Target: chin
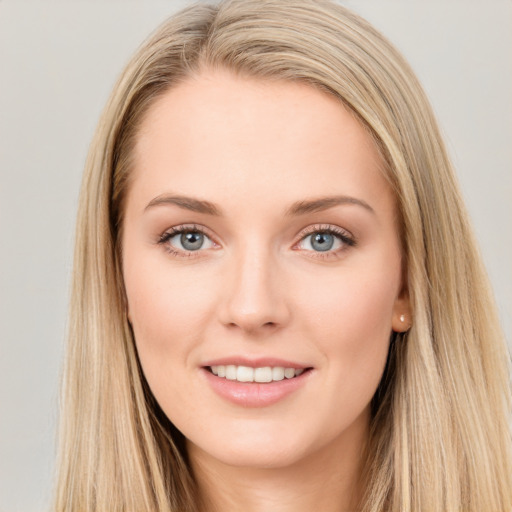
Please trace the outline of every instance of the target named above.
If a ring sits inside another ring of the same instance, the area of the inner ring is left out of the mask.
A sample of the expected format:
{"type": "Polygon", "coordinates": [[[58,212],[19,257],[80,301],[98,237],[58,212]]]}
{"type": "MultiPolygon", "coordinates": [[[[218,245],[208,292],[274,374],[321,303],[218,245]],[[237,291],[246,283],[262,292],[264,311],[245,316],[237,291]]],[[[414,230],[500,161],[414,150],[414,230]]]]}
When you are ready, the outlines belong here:
{"type": "Polygon", "coordinates": [[[222,436],[202,436],[196,444],[193,439],[187,441],[187,449],[194,451],[196,456],[201,451],[203,456],[233,467],[278,469],[292,466],[312,453],[320,449],[323,444],[320,440],[308,439],[304,431],[300,432],[295,428],[290,430],[283,428],[276,432],[273,428],[266,429],[261,428],[257,430],[243,432],[234,432],[227,429],[222,432],[222,436]]]}
{"type": "Polygon", "coordinates": [[[266,446],[263,450],[260,446],[248,446],[250,445],[240,446],[236,445],[229,449],[216,451],[209,449],[209,455],[213,457],[223,464],[235,467],[261,469],[280,469],[291,466],[298,462],[304,455],[297,447],[288,447],[284,449],[275,445],[266,446]]]}

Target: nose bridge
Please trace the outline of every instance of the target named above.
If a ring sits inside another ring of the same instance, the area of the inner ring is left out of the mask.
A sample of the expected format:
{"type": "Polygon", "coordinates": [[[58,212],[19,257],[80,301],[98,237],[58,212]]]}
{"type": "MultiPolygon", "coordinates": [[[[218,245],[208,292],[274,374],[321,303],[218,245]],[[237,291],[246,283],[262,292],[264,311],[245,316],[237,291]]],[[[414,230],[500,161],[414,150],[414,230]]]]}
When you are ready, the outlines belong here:
{"type": "Polygon", "coordinates": [[[264,327],[275,327],[283,325],[288,319],[289,313],[283,283],[279,271],[277,259],[270,247],[255,240],[244,242],[232,255],[232,260],[229,264],[230,268],[224,304],[222,308],[222,322],[227,325],[235,325],[246,331],[254,331],[264,327]]]}

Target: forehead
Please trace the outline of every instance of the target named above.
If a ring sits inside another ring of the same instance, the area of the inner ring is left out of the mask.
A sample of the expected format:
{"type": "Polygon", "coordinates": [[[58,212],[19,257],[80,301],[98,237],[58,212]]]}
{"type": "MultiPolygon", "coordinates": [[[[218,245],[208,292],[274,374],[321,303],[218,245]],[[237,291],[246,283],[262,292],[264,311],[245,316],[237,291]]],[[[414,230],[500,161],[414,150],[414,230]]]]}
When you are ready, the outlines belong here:
{"type": "Polygon", "coordinates": [[[383,165],[373,140],[352,112],[346,109],[340,100],[303,83],[261,80],[236,76],[226,71],[217,70],[199,74],[171,89],[155,101],[144,117],[137,137],[134,155],[134,172],[131,189],[150,200],[160,194],[170,191],[188,195],[206,196],[213,201],[227,202],[236,193],[248,206],[252,203],[275,205],[278,190],[280,203],[293,202],[305,195],[314,196],[330,194],[363,195],[362,199],[393,202],[393,198],[382,172],[383,165]]]}

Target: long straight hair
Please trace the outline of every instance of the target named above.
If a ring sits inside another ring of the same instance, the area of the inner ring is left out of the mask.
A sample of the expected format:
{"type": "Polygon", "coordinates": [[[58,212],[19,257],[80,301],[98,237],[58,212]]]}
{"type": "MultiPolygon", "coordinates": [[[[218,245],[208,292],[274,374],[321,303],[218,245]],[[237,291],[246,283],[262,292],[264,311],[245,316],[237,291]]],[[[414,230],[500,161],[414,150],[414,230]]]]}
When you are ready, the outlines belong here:
{"type": "Polygon", "coordinates": [[[198,494],[183,445],[183,437],[167,419],[152,396],[142,374],[126,314],[120,243],[126,192],[130,184],[133,149],[142,118],[151,104],[176,84],[207,69],[220,68],[251,78],[302,82],[334,96],[355,114],[373,139],[385,163],[385,174],[396,195],[408,287],[413,313],[413,326],[407,334],[393,338],[384,376],[374,398],[365,465],[365,493],[361,509],[367,512],[503,512],[512,508],[509,358],[493,299],[447,153],[426,96],[407,63],[391,44],[362,18],[328,0],[227,0],[214,5],[196,4],[171,17],[141,46],[122,74],[102,115],[87,159],[79,205],[69,328],[69,340],[63,385],[60,442],[55,508],[58,512],[188,512],[199,511],[198,494]]]}

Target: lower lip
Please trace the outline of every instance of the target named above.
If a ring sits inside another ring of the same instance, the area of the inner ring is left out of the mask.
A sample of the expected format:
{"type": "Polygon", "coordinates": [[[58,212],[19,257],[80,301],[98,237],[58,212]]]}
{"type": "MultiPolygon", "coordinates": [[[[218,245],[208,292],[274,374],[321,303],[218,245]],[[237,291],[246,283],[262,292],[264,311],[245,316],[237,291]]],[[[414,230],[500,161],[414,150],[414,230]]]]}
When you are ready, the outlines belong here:
{"type": "Polygon", "coordinates": [[[212,389],[221,397],[229,401],[234,404],[245,407],[263,407],[272,405],[282,400],[299,389],[306,384],[312,373],[311,369],[306,370],[300,375],[291,379],[285,379],[268,383],[259,383],[253,382],[245,383],[216,376],[204,367],[201,370],[212,389]]]}

